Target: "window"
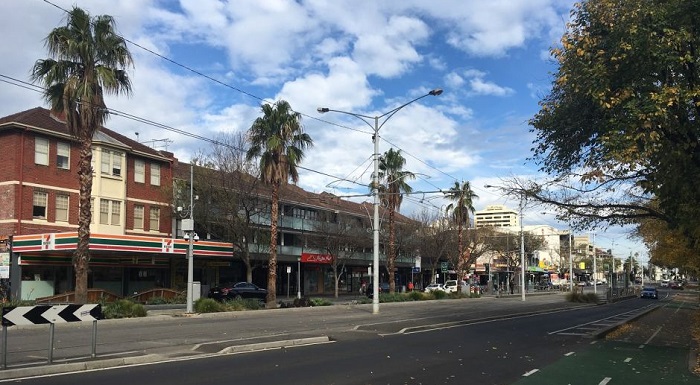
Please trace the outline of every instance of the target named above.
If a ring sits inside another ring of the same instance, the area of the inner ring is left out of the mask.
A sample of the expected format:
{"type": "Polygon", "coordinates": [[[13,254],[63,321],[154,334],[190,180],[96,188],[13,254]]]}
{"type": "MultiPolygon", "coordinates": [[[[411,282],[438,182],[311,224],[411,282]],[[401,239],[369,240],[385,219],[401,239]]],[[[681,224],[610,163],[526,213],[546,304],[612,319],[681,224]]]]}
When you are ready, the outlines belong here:
{"type": "Polygon", "coordinates": [[[56,197],[56,221],[68,222],[68,217],[69,197],[68,195],[58,194],[56,197]]]}
{"type": "Polygon", "coordinates": [[[143,229],[144,227],[144,206],[140,205],[135,205],[134,208],[134,229],[143,229]]]}
{"type": "Polygon", "coordinates": [[[41,191],[35,191],[33,195],[33,214],[32,214],[34,218],[41,218],[46,219],[47,215],[47,203],[48,193],[41,191]]]}
{"type": "Polygon", "coordinates": [[[114,225],[118,225],[120,224],[120,220],[121,202],[117,201],[111,201],[111,224],[114,225]]]}
{"type": "Polygon", "coordinates": [[[100,199],[100,224],[111,225],[120,225],[121,207],[121,202],[119,201],[104,199],[100,199]]]}
{"type": "Polygon", "coordinates": [[[100,224],[108,224],[109,216],[109,201],[101,198],[100,203],[100,224]]]}
{"type": "Polygon", "coordinates": [[[134,182],[141,183],[145,183],[145,162],[142,160],[135,160],[134,167],[134,182]]]}
{"type": "Polygon", "coordinates": [[[103,149],[101,159],[101,173],[106,175],[117,176],[117,177],[121,176],[121,167],[122,153],[117,151],[112,151],[103,149]]]}
{"type": "Polygon", "coordinates": [[[160,208],[155,207],[151,207],[150,210],[150,225],[149,227],[150,231],[159,231],[160,213],[160,208]]]}
{"type": "Polygon", "coordinates": [[[151,185],[158,186],[160,185],[160,165],[158,164],[153,164],[152,162],[151,167],[151,182],[150,180],[151,185]]]}
{"type": "Polygon", "coordinates": [[[70,169],[70,144],[63,142],[57,142],[57,167],[61,169],[70,169]]]}
{"type": "Polygon", "coordinates": [[[44,165],[49,165],[49,156],[48,158],[49,150],[49,141],[46,139],[37,137],[35,140],[35,164],[44,165]]]}

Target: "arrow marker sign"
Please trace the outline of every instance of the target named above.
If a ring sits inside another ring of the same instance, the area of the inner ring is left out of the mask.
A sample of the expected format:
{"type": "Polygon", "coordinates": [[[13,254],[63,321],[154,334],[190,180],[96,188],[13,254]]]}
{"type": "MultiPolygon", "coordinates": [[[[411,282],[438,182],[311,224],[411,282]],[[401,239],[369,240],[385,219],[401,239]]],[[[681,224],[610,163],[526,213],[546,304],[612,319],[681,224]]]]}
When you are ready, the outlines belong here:
{"type": "Polygon", "coordinates": [[[57,305],[53,306],[49,305],[25,306],[15,307],[4,307],[2,313],[2,326],[25,325],[48,324],[88,321],[96,321],[104,318],[99,304],[87,304],[85,305],[57,305]]]}

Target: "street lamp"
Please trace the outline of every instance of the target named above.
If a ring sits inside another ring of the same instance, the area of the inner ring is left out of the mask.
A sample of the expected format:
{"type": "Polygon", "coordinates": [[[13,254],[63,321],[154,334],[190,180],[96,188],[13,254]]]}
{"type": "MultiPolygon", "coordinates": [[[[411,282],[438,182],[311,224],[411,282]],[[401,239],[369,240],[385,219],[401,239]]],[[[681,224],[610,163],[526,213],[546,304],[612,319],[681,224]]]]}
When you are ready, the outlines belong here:
{"type": "MultiPolygon", "coordinates": [[[[187,302],[186,313],[193,313],[193,246],[194,242],[199,240],[198,236],[194,231],[193,209],[194,205],[193,184],[193,164],[191,164],[190,187],[190,202],[189,209],[186,210],[185,214],[187,218],[182,220],[181,227],[184,234],[184,239],[188,241],[187,257],[188,263],[187,290],[187,302]]],[[[183,211],[183,207],[178,207],[177,209],[178,213],[183,211]]]]}
{"type": "Polygon", "coordinates": [[[379,198],[378,194],[379,152],[379,131],[388,120],[397,112],[408,105],[428,96],[437,96],[443,93],[443,89],[433,89],[427,93],[380,115],[371,116],[350,112],[321,107],[316,109],[320,113],[334,112],[353,116],[361,120],[370,126],[373,130],[374,154],[373,153],[374,172],[372,178],[372,184],[373,206],[374,210],[373,219],[373,263],[374,267],[373,272],[373,314],[379,314],[379,228],[379,198]],[[383,118],[381,125],[378,121],[383,118]]]}
{"type": "Polygon", "coordinates": [[[300,268],[301,256],[297,257],[297,299],[301,299],[301,295],[300,276],[300,268]]]}

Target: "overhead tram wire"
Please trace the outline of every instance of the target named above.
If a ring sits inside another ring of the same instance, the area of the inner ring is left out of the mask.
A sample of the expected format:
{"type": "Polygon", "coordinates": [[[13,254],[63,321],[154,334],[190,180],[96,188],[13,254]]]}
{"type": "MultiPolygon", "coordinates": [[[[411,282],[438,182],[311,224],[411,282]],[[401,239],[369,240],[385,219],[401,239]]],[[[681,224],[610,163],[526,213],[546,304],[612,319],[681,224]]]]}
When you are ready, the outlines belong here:
{"type": "MultiPolygon", "coordinates": [[[[209,138],[176,128],[141,117],[111,108],[107,108],[108,113],[112,115],[117,116],[144,124],[176,133],[185,136],[210,143],[216,145],[240,151],[245,151],[245,149],[228,144],[209,138]]],[[[0,80],[6,83],[32,91],[39,93],[43,93],[44,88],[1,74],[0,78],[12,79],[15,83],[1,79],[0,80]]],[[[298,165],[297,167],[300,169],[339,180],[363,186],[365,185],[352,180],[346,179],[333,175],[298,165]]]]}
{"type": "MultiPolygon", "coordinates": [[[[125,37],[120,35],[126,42],[176,66],[230,89],[250,97],[256,100],[267,103],[273,103],[263,98],[234,86],[223,82],[217,79],[167,57],[139,44],[125,37]]],[[[370,135],[374,135],[374,133],[328,121],[299,111],[294,111],[307,118],[341,128],[370,135]]],[[[432,166],[396,145],[385,139],[384,140],[389,144],[402,151],[414,159],[430,168],[435,170],[449,177],[456,181],[460,180],[432,166]]],[[[48,0],[43,0],[44,2],[57,8],[69,14],[69,11],[48,0]]],[[[425,182],[436,188],[440,188],[427,181],[425,182]]]]}

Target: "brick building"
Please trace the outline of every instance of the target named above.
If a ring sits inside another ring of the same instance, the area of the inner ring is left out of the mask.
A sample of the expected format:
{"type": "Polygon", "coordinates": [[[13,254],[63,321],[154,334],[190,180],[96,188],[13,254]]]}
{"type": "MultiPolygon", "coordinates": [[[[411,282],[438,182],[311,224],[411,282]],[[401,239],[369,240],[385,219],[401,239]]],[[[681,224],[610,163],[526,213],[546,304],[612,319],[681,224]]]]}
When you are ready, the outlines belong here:
{"type": "MultiPolygon", "coordinates": [[[[43,108],[34,108],[0,118],[0,140],[3,144],[4,156],[0,166],[0,240],[11,241],[14,246],[10,270],[12,293],[24,299],[34,299],[73,290],[74,282],[71,258],[73,248],[70,234],[77,234],[78,224],[79,192],[77,166],[79,147],[68,131],[64,121],[43,108]],[[64,244],[52,243],[56,239],[64,240],[64,244]]],[[[171,198],[173,164],[177,162],[172,153],[158,151],[103,127],[93,137],[93,173],[91,242],[92,258],[89,276],[89,287],[102,288],[121,296],[156,286],[174,286],[183,278],[174,274],[184,258],[173,258],[172,252],[185,251],[173,246],[171,198]],[[143,242],[167,246],[157,247],[161,252],[153,252],[155,246],[144,247],[143,242]]]]}

